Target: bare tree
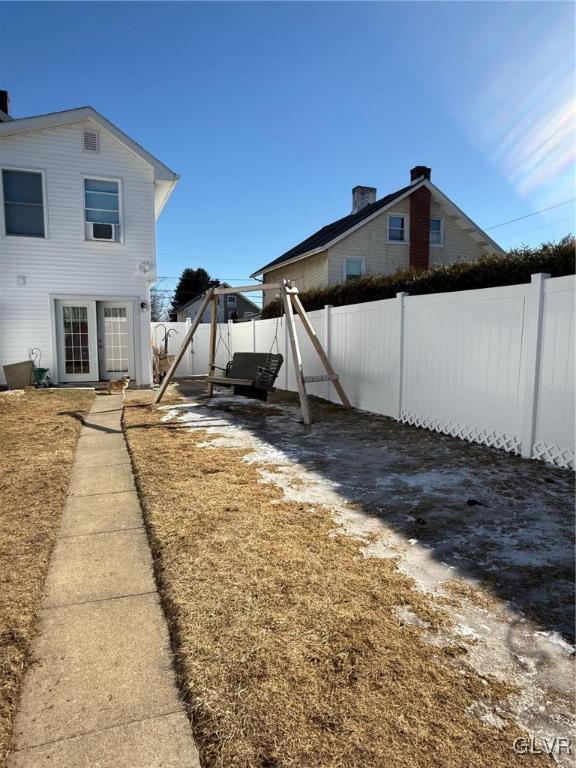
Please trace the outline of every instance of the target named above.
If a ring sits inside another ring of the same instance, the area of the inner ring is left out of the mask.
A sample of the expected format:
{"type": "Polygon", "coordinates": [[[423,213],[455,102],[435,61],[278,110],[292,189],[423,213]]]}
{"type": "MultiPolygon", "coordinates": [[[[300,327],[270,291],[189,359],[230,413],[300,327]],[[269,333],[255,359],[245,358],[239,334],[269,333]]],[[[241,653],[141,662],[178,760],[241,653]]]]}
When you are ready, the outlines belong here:
{"type": "Polygon", "coordinates": [[[150,300],[151,322],[157,322],[162,321],[167,319],[167,306],[166,293],[155,287],[153,287],[150,292],[150,300]]]}

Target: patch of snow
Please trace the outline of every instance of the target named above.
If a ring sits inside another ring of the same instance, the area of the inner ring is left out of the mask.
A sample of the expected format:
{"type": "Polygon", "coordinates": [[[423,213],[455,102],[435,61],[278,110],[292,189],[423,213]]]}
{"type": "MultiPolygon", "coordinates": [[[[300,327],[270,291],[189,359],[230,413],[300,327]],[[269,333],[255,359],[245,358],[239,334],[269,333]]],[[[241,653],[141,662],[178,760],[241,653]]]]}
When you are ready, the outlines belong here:
{"type": "Polygon", "coordinates": [[[474,717],[485,723],[497,728],[500,730],[507,726],[506,720],[498,715],[494,709],[490,708],[483,702],[478,701],[466,708],[466,712],[469,716],[474,717]]]}
{"type": "Polygon", "coordinates": [[[554,645],[558,646],[564,651],[571,655],[575,654],[576,647],[564,640],[557,632],[549,631],[536,631],[535,634],[544,638],[550,643],[554,645]]]}
{"type": "Polygon", "coordinates": [[[459,635],[466,637],[470,637],[477,640],[480,639],[480,635],[471,628],[462,624],[458,624],[455,628],[459,635]]]}

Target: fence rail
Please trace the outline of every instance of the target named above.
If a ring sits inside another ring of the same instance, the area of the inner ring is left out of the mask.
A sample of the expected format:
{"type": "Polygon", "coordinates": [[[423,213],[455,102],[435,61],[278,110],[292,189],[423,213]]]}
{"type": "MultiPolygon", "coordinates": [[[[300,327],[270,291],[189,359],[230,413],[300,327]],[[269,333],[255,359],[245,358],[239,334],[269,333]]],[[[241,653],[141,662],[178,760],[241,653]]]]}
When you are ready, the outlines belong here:
{"type": "MultiPolygon", "coordinates": [[[[401,421],[574,470],[575,460],[574,309],[575,277],[549,278],[545,275],[533,275],[531,283],[504,287],[418,296],[399,294],[393,299],[314,311],[308,314],[354,407],[389,416],[401,421]]],[[[219,326],[218,365],[223,365],[234,351],[280,351],[286,362],[276,384],[281,388],[297,390],[284,320],[280,318],[219,326]]],[[[208,354],[208,325],[200,327],[191,352],[187,353],[176,375],[205,373],[208,354]]],[[[305,376],[324,374],[311,343],[297,320],[305,376]]],[[[307,386],[312,395],[339,402],[331,382],[316,382],[307,386]]],[[[169,338],[169,351],[176,351],[186,330],[186,323],[165,324],[180,331],[169,338]]]]}

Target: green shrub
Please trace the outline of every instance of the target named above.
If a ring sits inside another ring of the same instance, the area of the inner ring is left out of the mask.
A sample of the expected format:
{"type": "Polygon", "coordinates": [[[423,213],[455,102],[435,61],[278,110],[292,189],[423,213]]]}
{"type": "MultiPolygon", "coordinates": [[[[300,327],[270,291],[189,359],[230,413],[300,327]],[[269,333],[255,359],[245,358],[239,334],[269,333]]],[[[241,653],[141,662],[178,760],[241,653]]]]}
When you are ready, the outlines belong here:
{"type": "MultiPolygon", "coordinates": [[[[307,311],[320,309],[327,305],[340,306],[391,298],[399,291],[414,295],[494,287],[529,282],[533,273],[548,273],[553,277],[575,274],[575,260],[576,238],[569,234],[557,243],[544,243],[537,248],[524,247],[512,250],[504,256],[487,256],[473,262],[462,262],[448,266],[443,266],[424,271],[401,270],[391,275],[369,276],[330,287],[314,289],[300,294],[301,300],[307,311]]],[[[280,315],[280,301],[276,300],[266,306],[261,314],[264,319],[280,315]]]]}

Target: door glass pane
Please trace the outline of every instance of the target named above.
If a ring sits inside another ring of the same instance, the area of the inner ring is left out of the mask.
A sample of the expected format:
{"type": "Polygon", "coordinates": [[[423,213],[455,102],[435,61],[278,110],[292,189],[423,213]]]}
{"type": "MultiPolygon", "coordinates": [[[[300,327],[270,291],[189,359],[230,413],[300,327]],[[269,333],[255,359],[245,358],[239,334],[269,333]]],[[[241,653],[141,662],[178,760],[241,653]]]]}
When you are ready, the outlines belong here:
{"type": "Polygon", "coordinates": [[[104,320],[105,352],[105,363],[106,371],[110,373],[128,373],[128,320],[126,307],[103,307],[104,320]]]}
{"type": "Polygon", "coordinates": [[[64,341],[65,369],[65,374],[90,374],[90,362],[88,328],[88,311],[87,307],[67,305],[62,307],[64,341]]]}

